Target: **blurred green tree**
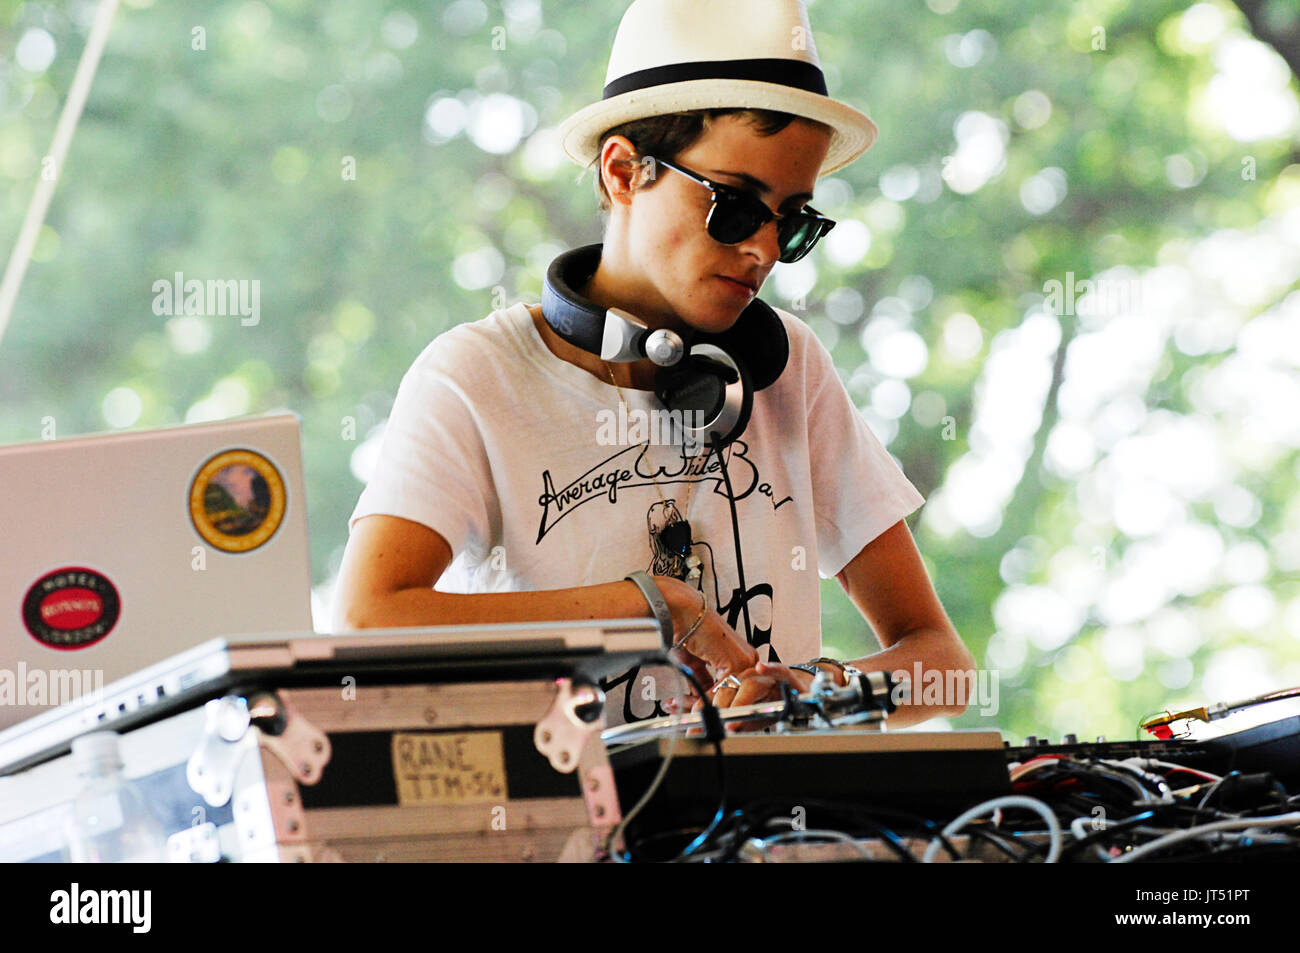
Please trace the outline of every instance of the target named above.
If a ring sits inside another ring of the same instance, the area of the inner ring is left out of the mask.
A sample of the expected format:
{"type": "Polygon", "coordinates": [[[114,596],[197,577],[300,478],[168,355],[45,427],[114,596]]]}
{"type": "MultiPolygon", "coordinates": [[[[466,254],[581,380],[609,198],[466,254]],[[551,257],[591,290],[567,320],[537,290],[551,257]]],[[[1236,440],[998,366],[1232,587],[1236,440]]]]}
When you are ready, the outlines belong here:
{"type": "MultiPolygon", "coordinates": [[[[819,3],[810,10],[832,94],[865,109],[881,126],[880,142],[856,164],[820,182],[817,206],[842,223],[810,259],[775,271],[764,296],[804,317],[828,345],[864,414],[930,502],[913,524],[947,609],[982,663],[1002,675],[997,714],[972,708],[958,726],[1000,725],[1012,733],[1130,734],[1141,714],[1172,704],[1300,682],[1296,422],[1287,418],[1296,394],[1300,171],[1295,158],[1297,17],[1293,4],[1018,0],[819,3]]],[[[314,574],[324,599],[346,541],[346,524],[401,374],[433,335],[517,299],[538,300],[544,268],[561,249],[600,238],[590,179],[560,156],[553,127],[600,92],[618,9],[535,0],[352,4],[343,0],[168,4],[124,2],[0,353],[0,441],[36,440],[49,417],[62,435],[292,409],[303,415],[314,574]],[[156,313],[153,284],[177,276],[259,281],[261,319],[156,313]]],[[[12,245],[88,29],[87,4],[9,1],[0,7],[0,240],[12,245]]],[[[868,629],[833,581],[824,583],[827,650],[853,654],[871,645],[868,629]]]]}

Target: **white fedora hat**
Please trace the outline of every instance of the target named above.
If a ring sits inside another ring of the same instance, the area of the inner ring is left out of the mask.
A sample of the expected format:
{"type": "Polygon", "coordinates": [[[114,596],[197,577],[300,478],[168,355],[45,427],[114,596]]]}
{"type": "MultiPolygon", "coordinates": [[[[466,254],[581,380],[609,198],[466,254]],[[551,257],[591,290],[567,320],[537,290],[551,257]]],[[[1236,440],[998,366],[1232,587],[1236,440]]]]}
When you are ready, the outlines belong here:
{"type": "Polygon", "coordinates": [[[829,150],[818,176],[838,170],[862,155],[876,139],[877,127],[865,114],[828,96],[803,0],[634,0],[621,20],[611,52],[602,99],[569,116],[558,129],[564,151],[574,162],[587,167],[596,157],[601,136],[610,129],[628,121],[657,115],[709,108],[754,108],[785,112],[826,123],[834,130],[829,150]]]}

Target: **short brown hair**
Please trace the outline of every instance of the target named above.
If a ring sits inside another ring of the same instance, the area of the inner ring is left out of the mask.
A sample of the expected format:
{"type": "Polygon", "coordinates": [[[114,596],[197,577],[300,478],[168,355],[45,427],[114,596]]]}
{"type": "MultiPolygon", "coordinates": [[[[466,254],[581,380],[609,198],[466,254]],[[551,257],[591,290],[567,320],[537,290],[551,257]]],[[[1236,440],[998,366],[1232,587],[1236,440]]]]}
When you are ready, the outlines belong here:
{"type": "Polygon", "coordinates": [[[611,204],[599,167],[600,156],[609,137],[619,135],[625,137],[644,155],[652,155],[671,161],[703,137],[714,120],[727,115],[736,115],[752,125],[760,136],[770,136],[779,133],[793,121],[798,120],[833,133],[832,128],[818,121],[784,112],[750,108],[715,108],[689,111],[643,118],[627,122],[606,131],[601,137],[594,164],[596,197],[601,211],[610,211],[611,204]]]}

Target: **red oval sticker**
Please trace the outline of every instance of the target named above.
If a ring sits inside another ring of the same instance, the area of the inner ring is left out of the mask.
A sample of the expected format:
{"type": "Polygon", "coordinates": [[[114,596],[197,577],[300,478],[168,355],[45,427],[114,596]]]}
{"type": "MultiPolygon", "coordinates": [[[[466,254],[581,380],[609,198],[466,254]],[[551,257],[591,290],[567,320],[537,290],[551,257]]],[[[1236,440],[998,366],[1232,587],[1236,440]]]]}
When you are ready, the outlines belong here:
{"type": "Polygon", "coordinates": [[[49,572],[30,586],[23,600],[22,619],[30,635],[49,648],[64,650],[82,649],[95,644],[107,636],[118,622],[121,612],[121,600],[116,586],[103,574],[87,567],[69,566],[49,572]]]}
{"type": "Polygon", "coordinates": [[[40,612],[42,621],[47,625],[60,630],[71,630],[80,629],[93,624],[99,620],[103,613],[103,600],[99,594],[89,588],[71,587],[48,595],[41,601],[40,612]]]}

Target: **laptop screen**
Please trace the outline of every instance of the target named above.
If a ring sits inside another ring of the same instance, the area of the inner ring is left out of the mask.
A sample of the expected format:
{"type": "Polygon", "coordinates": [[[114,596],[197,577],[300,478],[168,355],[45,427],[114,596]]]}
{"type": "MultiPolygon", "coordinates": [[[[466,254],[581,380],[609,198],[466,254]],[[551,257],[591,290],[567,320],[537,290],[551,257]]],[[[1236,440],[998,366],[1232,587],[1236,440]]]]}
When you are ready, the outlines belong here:
{"type": "Polygon", "coordinates": [[[82,696],[215,636],[311,630],[310,568],[298,417],[289,413],[149,430],[122,432],[0,447],[0,523],[5,529],[0,576],[0,730],[82,696]]]}

